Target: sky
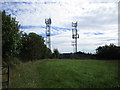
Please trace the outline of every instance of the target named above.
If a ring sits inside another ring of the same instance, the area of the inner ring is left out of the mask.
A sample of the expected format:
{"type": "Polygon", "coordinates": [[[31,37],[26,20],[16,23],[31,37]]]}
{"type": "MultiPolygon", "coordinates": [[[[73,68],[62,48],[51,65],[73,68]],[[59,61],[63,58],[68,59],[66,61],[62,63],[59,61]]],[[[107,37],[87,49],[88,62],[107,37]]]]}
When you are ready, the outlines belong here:
{"type": "Polygon", "coordinates": [[[51,18],[52,21],[51,26],[51,49],[57,48],[58,49],[60,53],[70,53],[74,51],[72,44],[73,41],[72,36],[72,22],[78,21],[78,28],[77,26],[79,36],[78,41],[78,51],[80,51],[88,53],[96,53],[95,49],[99,46],[104,46],[105,44],[109,45],[111,43],[118,45],[118,1],[120,0],[1,0],[0,3],[2,5],[2,9],[0,10],[5,10],[7,14],[11,14],[12,18],[14,16],[21,26],[20,29],[21,30],[27,33],[33,32],[44,37],[44,39],[46,38],[45,33],[46,29],[45,20],[47,18],[51,18]]]}

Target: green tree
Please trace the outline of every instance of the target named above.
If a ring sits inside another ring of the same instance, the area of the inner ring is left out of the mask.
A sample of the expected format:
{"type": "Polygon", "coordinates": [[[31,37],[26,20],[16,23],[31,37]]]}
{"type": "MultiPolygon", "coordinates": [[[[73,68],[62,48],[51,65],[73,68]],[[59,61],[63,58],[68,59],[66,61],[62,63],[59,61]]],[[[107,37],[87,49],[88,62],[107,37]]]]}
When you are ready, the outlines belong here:
{"type": "Polygon", "coordinates": [[[20,53],[21,41],[21,32],[19,30],[20,25],[18,23],[15,18],[11,17],[11,15],[6,15],[6,13],[4,10],[2,13],[2,56],[4,59],[7,58],[13,57],[18,55],[20,53]]]}
{"type": "Polygon", "coordinates": [[[113,45],[115,44],[109,44],[111,45],[99,46],[96,50],[96,55],[98,59],[109,59],[107,60],[112,59],[120,59],[120,55],[119,57],[120,53],[120,47],[118,46],[113,45]]]}
{"type": "Polygon", "coordinates": [[[52,53],[50,49],[46,47],[46,51],[45,56],[44,58],[48,59],[52,59],[53,58],[52,53]]]}
{"type": "Polygon", "coordinates": [[[59,58],[60,57],[60,53],[59,53],[58,49],[54,49],[53,52],[53,57],[55,58],[59,58]]]}
{"type": "Polygon", "coordinates": [[[46,47],[47,48],[45,44],[44,43],[44,38],[34,33],[30,33],[27,35],[26,33],[22,35],[22,40],[23,48],[22,46],[20,55],[21,59],[25,60],[23,61],[28,60],[26,61],[31,60],[35,60],[42,59],[46,57],[46,49],[47,51],[46,47]]]}

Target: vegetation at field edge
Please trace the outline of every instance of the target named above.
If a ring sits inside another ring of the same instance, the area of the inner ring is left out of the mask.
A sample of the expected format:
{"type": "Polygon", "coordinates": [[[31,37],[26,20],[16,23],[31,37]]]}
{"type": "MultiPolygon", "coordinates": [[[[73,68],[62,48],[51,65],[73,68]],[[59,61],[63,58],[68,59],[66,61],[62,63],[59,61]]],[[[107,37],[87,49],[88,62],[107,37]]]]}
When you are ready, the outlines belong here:
{"type": "MultiPolygon", "coordinates": [[[[117,65],[112,65],[107,62],[103,60],[64,60],[61,59],[57,60],[44,60],[32,62],[22,63],[24,64],[17,65],[15,69],[11,69],[10,78],[10,87],[13,88],[107,88],[111,87],[112,88],[116,87],[120,87],[120,82],[118,82],[118,70],[117,65]]],[[[112,62],[116,62],[118,61],[114,61],[112,62]]]]}

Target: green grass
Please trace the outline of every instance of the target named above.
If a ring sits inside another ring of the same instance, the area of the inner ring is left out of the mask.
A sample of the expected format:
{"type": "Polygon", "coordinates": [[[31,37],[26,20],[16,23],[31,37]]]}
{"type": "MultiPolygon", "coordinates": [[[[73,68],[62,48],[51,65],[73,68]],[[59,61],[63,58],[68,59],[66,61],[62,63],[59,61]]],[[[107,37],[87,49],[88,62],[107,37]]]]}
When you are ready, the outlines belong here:
{"type": "MultiPolygon", "coordinates": [[[[108,61],[101,60],[42,60],[40,61],[30,62],[21,64],[16,66],[16,68],[12,69],[11,68],[10,79],[10,87],[13,88],[101,88],[120,87],[120,83],[118,81],[118,69],[117,64],[113,64],[108,61]]],[[[118,61],[114,61],[112,62],[116,62],[118,61]]]]}

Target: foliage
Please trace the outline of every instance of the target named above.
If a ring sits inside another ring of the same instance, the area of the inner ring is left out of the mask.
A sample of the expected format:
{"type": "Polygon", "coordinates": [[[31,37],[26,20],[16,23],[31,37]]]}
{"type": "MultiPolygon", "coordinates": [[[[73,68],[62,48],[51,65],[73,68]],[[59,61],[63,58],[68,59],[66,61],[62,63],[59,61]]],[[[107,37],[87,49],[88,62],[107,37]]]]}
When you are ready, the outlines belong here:
{"type": "Polygon", "coordinates": [[[27,60],[25,61],[32,60],[37,60],[46,58],[50,58],[52,53],[51,54],[51,50],[47,48],[45,44],[44,43],[44,38],[34,33],[29,33],[28,36],[25,32],[22,36],[22,42],[23,48],[22,46],[20,55],[21,59],[25,60],[23,61],[27,60]]]}
{"type": "Polygon", "coordinates": [[[18,23],[15,18],[11,17],[11,15],[6,15],[6,13],[4,10],[2,13],[2,57],[4,58],[8,58],[13,57],[19,54],[20,53],[21,41],[21,37],[20,39],[21,35],[21,32],[19,30],[20,25],[18,23]]]}
{"type": "Polygon", "coordinates": [[[45,57],[43,58],[48,59],[52,59],[53,58],[51,50],[48,48],[46,48],[45,57]]]}
{"type": "Polygon", "coordinates": [[[60,53],[59,53],[58,49],[54,49],[53,52],[53,58],[59,58],[60,57],[60,53]]]}
{"type": "Polygon", "coordinates": [[[99,46],[96,50],[96,55],[98,59],[119,59],[120,61],[120,47],[118,46],[113,45],[115,44],[109,44],[111,45],[99,46]]]}

